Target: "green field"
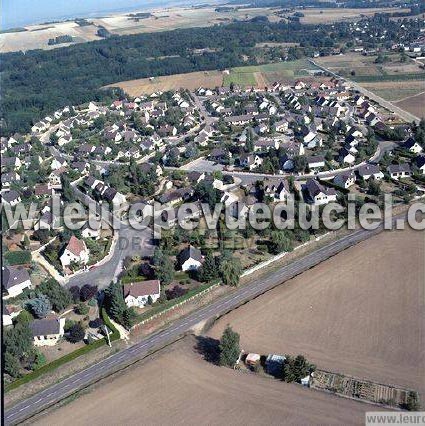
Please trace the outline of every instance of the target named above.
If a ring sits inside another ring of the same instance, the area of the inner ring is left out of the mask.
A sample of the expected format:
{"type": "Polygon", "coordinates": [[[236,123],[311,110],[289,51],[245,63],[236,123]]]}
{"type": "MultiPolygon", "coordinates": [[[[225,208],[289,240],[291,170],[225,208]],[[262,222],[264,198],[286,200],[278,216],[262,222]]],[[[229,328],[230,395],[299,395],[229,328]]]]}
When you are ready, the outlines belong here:
{"type": "Polygon", "coordinates": [[[254,75],[256,74],[267,83],[271,83],[273,81],[283,79],[292,79],[303,76],[309,75],[308,71],[316,70],[317,68],[305,59],[295,60],[296,61],[283,62],[232,68],[229,75],[225,75],[223,83],[226,87],[232,82],[240,86],[252,86],[259,82],[254,75]]]}

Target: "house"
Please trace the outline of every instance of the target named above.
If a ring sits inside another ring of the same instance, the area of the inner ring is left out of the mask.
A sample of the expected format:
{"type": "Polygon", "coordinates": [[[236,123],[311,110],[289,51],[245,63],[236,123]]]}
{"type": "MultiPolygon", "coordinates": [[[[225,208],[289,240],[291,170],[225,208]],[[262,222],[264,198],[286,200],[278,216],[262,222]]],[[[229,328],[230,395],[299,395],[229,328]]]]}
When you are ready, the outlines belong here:
{"type": "Polygon", "coordinates": [[[180,252],[178,256],[178,262],[182,271],[187,271],[200,269],[198,268],[202,266],[202,261],[203,257],[200,250],[192,246],[190,246],[180,252]]]}
{"type": "Polygon", "coordinates": [[[54,157],[51,163],[51,169],[54,170],[58,169],[67,165],[67,163],[66,159],[58,156],[56,157],[54,157]]]}
{"type": "Polygon", "coordinates": [[[349,171],[347,172],[340,173],[335,176],[333,181],[335,185],[336,185],[342,188],[347,189],[355,183],[355,176],[353,172],[349,171]]]}
{"type": "Polygon", "coordinates": [[[282,133],[287,131],[289,126],[288,121],[284,120],[280,120],[274,124],[274,128],[276,132],[278,132],[282,133]]]}
{"type": "Polygon", "coordinates": [[[203,172],[192,171],[187,173],[187,176],[186,176],[189,182],[195,185],[201,182],[206,176],[204,172],[203,172]]]}
{"type": "Polygon", "coordinates": [[[337,195],[335,189],[331,188],[327,188],[314,179],[309,179],[302,187],[305,197],[306,202],[317,206],[325,204],[336,201],[337,195]]]}
{"type": "Polygon", "coordinates": [[[371,178],[373,178],[376,180],[381,180],[384,176],[384,175],[380,170],[379,165],[369,164],[365,164],[367,165],[362,166],[357,169],[357,174],[359,178],[364,180],[366,181],[371,178]]]}
{"type": "Polygon", "coordinates": [[[339,152],[339,154],[338,159],[340,163],[342,163],[350,165],[354,164],[355,160],[355,157],[347,148],[343,147],[339,152]]]}
{"type": "Polygon", "coordinates": [[[252,170],[256,168],[261,165],[263,161],[258,155],[248,154],[242,154],[239,159],[239,163],[241,167],[245,167],[249,169],[250,170],[252,170]]]}
{"type": "Polygon", "coordinates": [[[19,182],[21,179],[20,180],[20,175],[15,172],[11,172],[7,173],[2,173],[1,176],[1,183],[3,188],[9,188],[11,184],[19,182]]]}
{"type": "Polygon", "coordinates": [[[86,264],[89,259],[89,251],[84,241],[76,238],[74,235],[72,235],[60,258],[61,263],[63,267],[69,266],[73,262],[81,264],[86,264]]]}
{"type": "Polygon", "coordinates": [[[12,207],[16,206],[17,204],[21,202],[21,198],[19,193],[18,192],[14,190],[9,190],[11,191],[3,192],[1,194],[1,198],[3,203],[12,207]]]}
{"type": "Polygon", "coordinates": [[[34,346],[54,346],[64,334],[65,318],[52,317],[52,318],[37,319],[33,321],[28,325],[32,333],[34,346]]]}
{"type": "Polygon", "coordinates": [[[20,267],[8,266],[2,266],[2,284],[3,298],[6,299],[18,296],[22,293],[25,288],[31,288],[31,284],[30,277],[28,271],[24,268],[20,267]]]}
{"type": "Polygon", "coordinates": [[[402,164],[394,164],[387,167],[387,170],[390,175],[390,177],[396,180],[408,177],[412,175],[412,173],[410,165],[406,163],[402,164]]]}
{"type": "Polygon", "coordinates": [[[211,152],[209,156],[209,157],[212,161],[219,162],[224,160],[228,158],[230,156],[229,155],[228,151],[222,148],[214,148],[211,152]]]}
{"type": "Polygon", "coordinates": [[[22,164],[21,160],[17,157],[6,157],[2,156],[1,159],[1,167],[11,168],[15,170],[19,169],[22,165],[22,164]]]}
{"type": "Polygon", "coordinates": [[[421,172],[424,176],[425,174],[425,156],[423,155],[422,155],[415,158],[414,162],[416,166],[421,172]]]}
{"type": "Polygon", "coordinates": [[[156,302],[160,296],[160,280],[146,280],[148,281],[134,282],[124,284],[123,289],[123,295],[125,302],[128,307],[136,307],[143,308],[147,304],[156,302]]]}
{"type": "Polygon", "coordinates": [[[102,196],[105,200],[114,205],[119,207],[126,203],[126,197],[122,194],[113,188],[110,188],[110,187],[103,191],[102,196]]]}
{"type": "Polygon", "coordinates": [[[6,305],[4,304],[3,303],[2,310],[2,323],[3,327],[13,325],[12,317],[6,305]]]}
{"type": "Polygon", "coordinates": [[[92,223],[88,222],[84,225],[81,232],[81,236],[85,239],[89,238],[94,239],[96,240],[100,238],[101,225],[101,221],[99,220],[95,220],[97,221],[92,221],[92,223]]]}
{"type": "Polygon", "coordinates": [[[416,142],[414,138],[410,137],[410,138],[403,142],[402,147],[408,150],[412,153],[419,154],[423,151],[423,148],[416,142]]]}
{"type": "Polygon", "coordinates": [[[316,156],[311,156],[307,157],[307,164],[310,170],[312,170],[325,167],[325,157],[323,156],[318,155],[316,156]]]}
{"type": "Polygon", "coordinates": [[[286,201],[290,194],[289,185],[287,181],[283,179],[279,180],[268,179],[263,181],[263,186],[264,194],[271,197],[275,200],[280,201],[286,201]]]}

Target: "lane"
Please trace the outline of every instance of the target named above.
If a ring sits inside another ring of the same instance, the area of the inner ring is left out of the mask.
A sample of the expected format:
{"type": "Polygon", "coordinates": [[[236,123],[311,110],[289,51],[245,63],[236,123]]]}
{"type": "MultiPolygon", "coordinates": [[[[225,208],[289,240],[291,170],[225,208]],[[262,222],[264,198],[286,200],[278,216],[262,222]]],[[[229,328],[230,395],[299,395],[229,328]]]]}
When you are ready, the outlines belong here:
{"type": "Polygon", "coordinates": [[[363,229],[356,231],[313,252],[274,272],[259,282],[254,280],[250,283],[236,290],[232,293],[218,300],[175,322],[166,329],[148,337],[137,343],[71,376],[20,402],[6,410],[4,419],[6,425],[12,425],[23,421],[62,400],[68,396],[111,374],[125,366],[143,358],[151,352],[172,342],[189,331],[198,323],[224,314],[240,305],[311,268],[327,259],[359,242],[378,234],[382,231],[383,227],[381,224],[377,229],[368,231],[363,229]]]}

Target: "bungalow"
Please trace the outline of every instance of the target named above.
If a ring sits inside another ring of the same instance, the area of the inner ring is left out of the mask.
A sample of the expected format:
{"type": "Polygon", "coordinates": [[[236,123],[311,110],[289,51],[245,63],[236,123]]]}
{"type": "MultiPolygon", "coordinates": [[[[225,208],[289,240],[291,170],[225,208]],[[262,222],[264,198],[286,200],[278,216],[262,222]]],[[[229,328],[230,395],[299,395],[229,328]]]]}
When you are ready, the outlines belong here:
{"type": "Polygon", "coordinates": [[[2,173],[1,176],[1,183],[3,188],[9,188],[11,184],[19,182],[21,179],[20,180],[20,175],[15,172],[11,172],[7,173],[2,173]]]}
{"type": "Polygon", "coordinates": [[[281,180],[268,180],[270,179],[264,181],[263,185],[264,193],[269,196],[271,196],[274,200],[281,201],[287,201],[287,199],[290,194],[289,185],[287,181],[283,179],[281,180]]]}
{"type": "Polygon", "coordinates": [[[7,299],[18,296],[22,293],[25,288],[31,288],[31,282],[29,274],[27,270],[21,267],[7,266],[2,266],[2,283],[3,299],[7,299]]]}
{"type": "Polygon", "coordinates": [[[347,171],[349,172],[344,172],[336,175],[333,180],[334,184],[342,188],[347,189],[355,183],[355,176],[353,172],[351,171],[347,171]]]}
{"type": "Polygon", "coordinates": [[[384,175],[380,170],[379,165],[369,164],[365,164],[367,165],[362,166],[357,169],[357,174],[360,180],[361,179],[362,179],[366,181],[371,178],[373,178],[376,180],[381,180],[384,176],[384,175]]]}
{"type": "Polygon", "coordinates": [[[414,138],[410,137],[406,141],[405,140],[401,146],[409,151],[409,152],[417,154],[420,154],[423,150],[422,146],[417,143],[414,138]]]}
{"type": "Polygon", "coordinates": [[[62,167],[67,166],[67,162],[65,158],[58,156],[56,157],[54,157],[51,163],[51,169],[54,170],[58,169],[62,167]]]}
{"type": "Polygon", "coordinates": [[[188,188],[179,188],[179,189],[163,193],[158,199],[161,204],[166,204],[171,206],[182,202],[186,200],[193,194],[193,190],[188,188]]]}
{"type": "Polygon", "coordinates": [[[148,281],[135,282],[124,284],[123,289],[123,294],[125,303],[129,307],[136,307],[143,308],[146,304],[155,302],[159,299],[160,295],[160,280],[146,280],[148,281]]]}
{"type": "Polygon", "coordinates": [[[60,258],[61,263],[63,267],[69,266],[71,263],[75,262],[81,264],[86,264],[89,259],[89,251],[84,241],[78,239],[73,235],[72,235],[60,258]]]}
{"type": "Polygon", "coordinates": [[[396,180],[408,177],[412,175],[412,173],[410,165],[406,163],[402,164],[394,164],[387,167],[387,170],[390,175],[390,177],[396,180]]]}
{"type": "Polygon", "coordinates": [[[21,160],[17,157],[6,157],[2,156],[1,161],[1,167],[11,168],[15,170],[19,169],[22,165],[22,164],[21,160]]]}
{"type": "Polygon", "coordinates": [[[282,133],[287,131],[289,126],[288,121],[286,120],[281,120],[277,122],[276,122],[274,126],[275,131],[278,132],[282,133]]]}
{"type": "Polygon", "coordinates": [[[61,178],[62,174],[66,171],[66,167],[61,167],[55,170],[54,170],[50,173],[48,178],[50,185],[56,186],[61,184],[61,178]]]}
{"type": "Polygon", "coordinates": [[[279,141],[276,139],[260,138],[254,142],[254,151],[261,151],[263,152],[268,151],[271,149],[278,149],[280,145],[279,141]]]}
{"type": "Polygon", "coordinates": [[[202,261],[203,257],[200,250],[191,246],[190,246],[180,252],[178,256],[178,262],[180,267],[182,271],[197,270],[202,266],[202,261]]]}
{"type": "Polygon", "coordinates": [[[313,179],[309,179],[302,187],[304,194],[306,202],[312,204],[316,206],[325,204],[336,201],[337,195],[335,189],[331,188],[327,188],[320,184],[317,180],[313,179]]]}
{"type": "Polygon", "coordinates": [[[9,190],[11,191],[3,192],[1,194],[1,198],[3,203],[12,207],[16,206],[17,204],[21,202],[21,198],[19,193],[18,192],[14,190],[9,190]]]}
{"type": "Polygon", "coordinates": [[[195,185],[201,182],[205,177],[206,176],[204,172],[203,172],[192,171],[188,173],[186,177],[190,183],[195,185]]]}
{"type": "Polygon", "coordinates": [[[52,189],[49,184],[36,184],[34,187],[34,195],[37,197],[50,196],[52,193],[52,189]]]}
{"type": "Polygon", "coordinates": [[[113,188],[108,187],[102,192],[102,196],[105,200],[114,205],[119,207],[126,203],[126,197],[115,189],[113,188]]]}
{"type": "Polygon", "coordinates": [[[231,124],[237,126],[247,124],[253,119],[253,115],[247,114],[245,115],[233,116],[225,117],[224,119],[225,123],[231,124]]]}
{"type": "Polygon", "coordinates": [[[209,156],[209,157],[212,161],[219,162],[225,160],[229,157],[229,153],[226,149],[220,148],[214,148],[211,152],[209,156]]]}
{"type": "Polygon", "coordinates": [[[37,319],[32,321],[29,325],[29,327],[32,333],[34,346],[54,346],[64,334],[65,318],[52,317],[54,318],[37,319]]]}

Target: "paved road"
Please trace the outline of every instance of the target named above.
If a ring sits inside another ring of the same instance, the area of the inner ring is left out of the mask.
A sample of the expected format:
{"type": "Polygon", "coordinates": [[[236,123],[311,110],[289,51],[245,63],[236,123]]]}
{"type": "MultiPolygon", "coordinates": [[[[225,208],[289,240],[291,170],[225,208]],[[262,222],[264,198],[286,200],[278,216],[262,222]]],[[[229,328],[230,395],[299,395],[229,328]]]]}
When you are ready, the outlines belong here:
{"type": "Polygon", "coordinates": [[[4,419],[6,425],[12,425],[20,422],[51,406],[72,394],[88,386],[94,382],[109,375],[120,368],[144,357],[150,352],[176,340],[180,336],[189,331],[199,322],[213,318],[226,313],[248,300],[255,297],[316,265],[343,250],[382,231],[381,226],[375,230],[369,231],[361,229],[337,241],[333,242],[290,264],[272,273],[266,278],[261,281],[255,280],[232,293],[174,323],[162,331],[147,337],[141,341],[61,381],[5,410],[4,419]]]}
{"type": "MultiPolygon", "coordinates": [[[[337,78],[342,79],[348,82],[352,87],[360,92],[366,96],[400,117],[407,122],[412,122],[419,123],[420,119],[414,115],[400,108],[395,105],[363,87],[357,83],[353,81],[341,76],[334,72],[318,64],[314,60],[309,60],[312,64],[337,78]]],[[[408,85],[408,82],[405,83],[408,85]]]]}

